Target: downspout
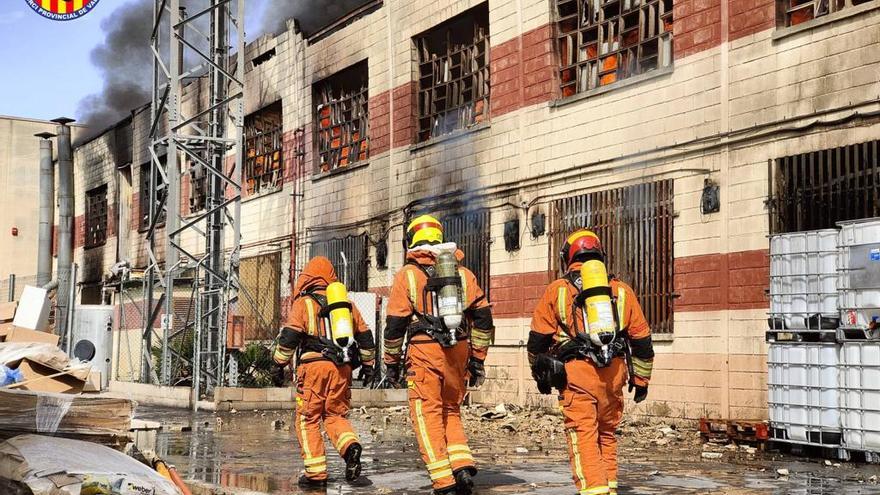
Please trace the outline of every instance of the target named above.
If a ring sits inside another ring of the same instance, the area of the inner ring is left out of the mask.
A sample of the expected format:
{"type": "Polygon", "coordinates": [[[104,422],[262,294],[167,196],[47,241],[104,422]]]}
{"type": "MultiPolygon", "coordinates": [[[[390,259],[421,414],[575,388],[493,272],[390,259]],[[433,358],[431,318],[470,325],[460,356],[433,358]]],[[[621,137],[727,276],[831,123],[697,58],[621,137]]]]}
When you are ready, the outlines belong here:
{"type": "Polygon", "coordinates": [[[59,213],[58,236],[57,269],[58,288],[55,319],[56,325],[56,334],[63,337],[67,335],[68,319],[68,312],[72,303],[70,299],[71,287],[71,266],[73,261],[74,209],[72,146],[71,141],[71,129],[68,125],[75,121],[68,118],[59,118],[52,121],[58,124],[56,132],[57,136],[58,156],[58,207],[59,213]]]}
{"type": "Polygon", "coordinates": [[[51,140],[56,135],[48,132],[44,132],[34,135],[40,139],[40,168],[39,191],[39,218],[37,272],[36,285],[40,287],[44,286],[50,282],[52,274],[52,239],[54,223],[54,205],[55,183],[53,161],[53,144],[51,140]]]}

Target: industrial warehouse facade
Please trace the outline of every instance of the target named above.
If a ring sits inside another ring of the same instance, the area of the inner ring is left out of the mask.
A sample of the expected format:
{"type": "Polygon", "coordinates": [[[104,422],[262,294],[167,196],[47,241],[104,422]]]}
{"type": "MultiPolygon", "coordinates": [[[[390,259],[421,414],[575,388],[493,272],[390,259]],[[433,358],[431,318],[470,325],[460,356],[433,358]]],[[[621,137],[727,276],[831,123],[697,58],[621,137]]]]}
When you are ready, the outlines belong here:
{"type": "MultiPolygon", "coordinates": [[[[652,327],[657,355],[649,400],[637,407],[643,413],[680,418],[718,417],[758,419],[767,417],[766,356],[770,233],[833,226],[836,221],[880,215],[880,80],[880,0],[825,3],[763,0],[586,0],[458,1],[439,2],[367,2],[357,11],[316,32],[302,32],[292,21],[285,32],[255,40],[246,50],[241,282],[243,293],[229,317],[230,346],[271,339],[286,311],[292,280],[311,255],[328,255],[351,289],[387,296],[395,272],[403,263],[403,224],[425,211],[442,217],[448,239],[458,242],[492,302],[498,331],[487,362],[488,380],[471,400],[526,404],[549,403],[533,387],[524,350],[533,306],[558,271],[558,250],[567,231],[592,226],[606,242],[612,271],[635,287],[652,327]]],[[[82,303],[113,303],[121,307],[116,353],[139,357],[144,314],[137,273],[148,265],[149,204],[162,198],[163,178],[149,167],[150,110],[146,107],[76,149],[76,261],[81,265],[82,303]],[[133,274],[123,281],[112,266],[126,260],[133,274]]],[[[181,222],[205,210],[205,169],[182,160],[181,222]]],[[[203,88],[196,82],[185,88],[183,115],[204,110],[203,88]]],[[[117,366],[117,379],[136,380],[140,370],[132,363],[117,366]]],[[[192,254],[205,251],[195,236],[181,242],[192,254]]],[[[191,309],[182,305],[174,319],[184,321],[191,309]]],[[[164,236],[161,217],[154,236],[164,236]]]]}

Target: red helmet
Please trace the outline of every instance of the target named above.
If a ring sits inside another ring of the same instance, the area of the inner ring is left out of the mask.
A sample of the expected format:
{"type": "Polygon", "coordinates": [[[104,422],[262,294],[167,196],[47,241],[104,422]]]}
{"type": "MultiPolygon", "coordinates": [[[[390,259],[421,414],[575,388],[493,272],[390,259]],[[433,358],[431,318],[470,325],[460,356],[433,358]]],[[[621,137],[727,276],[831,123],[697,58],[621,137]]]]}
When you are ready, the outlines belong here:
{"type": "Polygon", "coordinates": [[[563,269],[567,268],[573,262],[584,255],[591,255],[600,259],[604,260],[605,254],[599,237],[593,232],[587,229],[580,229],[571,234],[567,239],[560,252],[560,258],[563,269]]]}

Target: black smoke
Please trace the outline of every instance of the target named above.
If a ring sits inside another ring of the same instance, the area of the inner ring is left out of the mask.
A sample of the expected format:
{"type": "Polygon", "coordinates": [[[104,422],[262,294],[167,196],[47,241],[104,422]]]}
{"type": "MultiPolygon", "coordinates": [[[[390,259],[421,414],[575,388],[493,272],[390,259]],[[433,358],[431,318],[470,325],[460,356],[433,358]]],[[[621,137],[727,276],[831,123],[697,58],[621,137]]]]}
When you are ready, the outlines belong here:
{"type": "Polygon", "coordinates": [[[276,34],[286,29],[286,20],[295,17],[302,32],[307,36],[311,35],[361,6],[371,2],[371,0],[266,0],[261,32],[276,34]]]}

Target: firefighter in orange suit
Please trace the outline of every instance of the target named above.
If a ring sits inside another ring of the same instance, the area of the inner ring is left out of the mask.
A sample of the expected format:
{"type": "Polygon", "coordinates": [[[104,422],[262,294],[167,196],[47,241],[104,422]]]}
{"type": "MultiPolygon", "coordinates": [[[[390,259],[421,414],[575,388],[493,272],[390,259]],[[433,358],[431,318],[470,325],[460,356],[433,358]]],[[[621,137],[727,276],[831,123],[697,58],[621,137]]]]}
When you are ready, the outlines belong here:
{"type": "Polygon", "coordinates": [[[304,486],[325,486],[327,479],[325,449],[320,427],[322,421],[330,440],[346,463],[345,477],[349,481],[355,481],[360,475],[362,445],[347,418],[350,408],[352,371],[360,365],[361,371],[359,377],[366,385],[372,381],[375,356],[375,344],[372,334],[357,309],[348,300],[344,287],[338,282],[332,263],[326,257],[317,257],[309,261],[297,279],[287,321],[280,331],[273,357],[276,365],[274,376],[276,383],[283,381],[284,369],[298,351],[296,378],[296,410],[294,427],[306,470],[298,482],[304,486]]]}
{"type": "Polygon", "coordinates": [[[408,226],[406,264],[396,275],[391,289],[384,336],[385,348],[384,360],[390,383],[400,383],[402,349],[406,339],[406,382],[409,393],[410,412],[420,450],[436,494],[471,494],[473,487],[473,477],[477,471],[461,421],[460,410],[468,385],[478,388],[485,379],[484,362],[494,335],[494,327],[488,302],[473,273],[459,264],[464,256],[454,243],[443,243],[442,225],[435,217],[424,215],[413,220],[408,226]]]}
{"type": "Polygon", "coordinates": [[[550,394],[552,387],[557,387],[564,419],[574,482],[580,495],[616,494],[618,484],[617,440],[614,432],[622,418],[624,406],[623,387],[629,383],[629,391],[635,390],[634,400],[637,404],[647,397],[654,355],[650,329],[634,292],[628,285],[607,274],[605,267],[605,253],[597,235],[588,230],[578,230],[568,238],[559,256],[566,274],[549,285],[534,312],[528,344],[529,359],[540,393],[550,394]]]}

